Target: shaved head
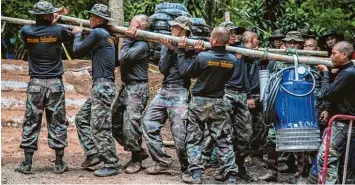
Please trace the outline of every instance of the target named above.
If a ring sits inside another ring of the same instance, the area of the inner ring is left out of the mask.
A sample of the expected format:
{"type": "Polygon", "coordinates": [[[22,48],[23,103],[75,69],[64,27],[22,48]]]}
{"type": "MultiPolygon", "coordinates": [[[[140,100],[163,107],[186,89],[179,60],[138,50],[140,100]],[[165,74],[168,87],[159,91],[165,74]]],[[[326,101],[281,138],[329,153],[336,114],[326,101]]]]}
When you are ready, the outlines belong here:
{"type": "Polygon", "coordinates": [[[149,17],[147,15],[143,14],[137,14],[139,15],[135,15],[132,19],[131,22],[131,26],[134,26],[135,27],[139,25],[139,29],[140,28],[143,30],[148,30],[150,26],[150,24],[149,17]]]}
{"type": "Polygon", "coordinates": [[[347,56],[350,61],[351,59],[354,51],[354,47],[348,42],[346,41],[342,41],[337,43],[336,43],[333,49],[337,50],[341,53],[346,53],[347,56]]]}
{"type": "Polygon", "coordinates": [[[258,36],[255,32],[251,31],[245,31],[242,36],[242,42],[245,44],[243,45],[249,49],[257,49],[259,47],[259,43],[258,36]]]}
{"type": "Polygon", "coordinates": [[[250,41],[253,37],[257,37],[257,34],[255,32],[251,31],[245,31],[242,36],[242,42],[245,43],[250,41]]]}
{"type": "Polygon", "coordinates": [[[318,46],[318,41],[316,39],[312,38],[309,38],[304,41],[307,42],[311,43],[315,46],[318,46]]]}
{"type": "Polygon", "coordinates": [[[223,46],[227,45],[230,38],[230,34],[229,30],[225,27],[215,27],[212,32],[210,40],[215,40],[215,42],[212,42],[210,43],[216,46],[223,46]]]}
{"type": "Polygon", "coordinates": [[[309,38],[307,39],[306,39],[304,43],[304,48],[302,49],[307,50],[319,50],[318,43],[319,42],[315,39],[313,38],[309,38]]]}

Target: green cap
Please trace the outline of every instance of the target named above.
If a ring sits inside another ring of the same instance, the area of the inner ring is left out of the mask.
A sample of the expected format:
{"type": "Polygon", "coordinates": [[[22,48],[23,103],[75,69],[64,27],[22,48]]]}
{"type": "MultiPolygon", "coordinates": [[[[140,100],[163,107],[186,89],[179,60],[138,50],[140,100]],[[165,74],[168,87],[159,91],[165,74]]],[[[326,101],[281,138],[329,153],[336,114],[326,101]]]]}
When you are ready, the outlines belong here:
{"type": "Polygon", "coordinates": [[[297,31],[291,31],[287,33],[284,39],[281,40],[285,41],[289,41],[293,40],[297,42],[304,42],[304,40],[301,33],[297,31]]]}
{"type": "Polygon", "coordinates": [[[235,26],[233,22],[229,21],[230,22],[224,22],[219,25],[219,26],[224,27],[226,27],[229,31],[236,30],[237,34],[243,34],[246,30],[245,28],[237,26],[235,26]]]}
{"type": "Polygon", "coordinates": [[[172,21],[170,21],[168,22],[170,26],[174,26],[177,25],[184,29],[185,30],[187,30],[191,32],[192,28],[192,23],[191,19],[185,16],[180,16],[178,17],[172,21]]]}
{"type": "Polygon", "coordinates": [[[269,38],[270,40],[281,39],[285,38],[285,34],[284,36],[282,29],[278,29],[276,30],[275,30],[269,38]]]}
{"type": "Polygon", "coordinates": [[[39,1],[41,2],[37,2],[34,6],[33,10],[29,11],[31,14],[38,15],[50,14],[55,13],[61,10],[59,9],[61,8],[55,8],[52,3],[45,1],[39,1]]]}
{"type": "Polygon", "coordinates": [[[111,18],[110,11],[108,6],[103,4],[95,4],[88,13],[96,15],[110,21],[115,21],[115,20],[111,18]]]}

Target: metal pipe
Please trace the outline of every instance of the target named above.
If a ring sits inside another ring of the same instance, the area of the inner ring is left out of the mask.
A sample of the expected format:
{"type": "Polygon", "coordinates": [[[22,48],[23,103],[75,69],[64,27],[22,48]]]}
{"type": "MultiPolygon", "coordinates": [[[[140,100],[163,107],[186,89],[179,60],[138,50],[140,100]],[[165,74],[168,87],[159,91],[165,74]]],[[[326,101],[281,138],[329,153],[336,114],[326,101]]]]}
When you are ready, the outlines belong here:
{"type": "Polygon", "coordinates": [[[329,120],[328,125],[326,137],[325,148],[324,161],[323,165],[322,174],[319,175],[318,180],[318,184],[325,184],[326,180],[327,171],[328,165],[328,157],[329,153],[330,139],[332,131],[331,129],[333,121],[340,118],[344,120],[355,120],[355,116],[345,115],[337,114],[339,115],[335,115],[329,120]]]}
{"type": "Polygon", "coordinates": [[[295,80],[298,81],[299,81],[298,66],[298,58],[295,54],[293,55],[294,61],[295,75],[295,80]]]}
{"type": "Polygon", "coordinates": [[[351,138],[352,130],[353,120],[350,120],[349,129],[348,128],[347,143],[346,148],[345,159],[344,166],[343,177],[342,184],[344,185],[346,182],[347,171],[348,165],[349,151],[351,138]]]}

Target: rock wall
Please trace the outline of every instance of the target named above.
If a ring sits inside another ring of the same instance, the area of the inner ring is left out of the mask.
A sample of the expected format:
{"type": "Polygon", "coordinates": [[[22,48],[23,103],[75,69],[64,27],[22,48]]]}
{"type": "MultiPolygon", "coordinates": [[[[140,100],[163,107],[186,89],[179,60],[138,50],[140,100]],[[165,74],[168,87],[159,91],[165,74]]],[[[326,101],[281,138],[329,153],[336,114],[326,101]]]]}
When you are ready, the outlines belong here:
{"type": "MultiPolygon", "coordinates": [[[[26,102],[26,92],[27,84],[31,78],[28,75],[28,65],[27,61],[15,60],[1,60],[1,120],[2,126],[19,126],[22,124],[23,120],[26,102]]],[[[72,125],[73,123],[75,115],[86,100],[90,93],[92,82],[87,68],[91,66],[91,61],[87,60],[73,60],[71,61],[63,61],[65,72],[63,78],[66,94],[66,105],[67,119],[72,125]]],[[[151,92],[151,99],[156,89],[160,87],[162,75],[156,72],[156,69],[152,69],[153,73],[149,73],[151,92]]],[[[121,84],[119,68],[115,70],[116,80],[116,86],[118,90],[121,84]]],[[[46,123],[44,115],[43,117],[43,125],[46,123]]]]}

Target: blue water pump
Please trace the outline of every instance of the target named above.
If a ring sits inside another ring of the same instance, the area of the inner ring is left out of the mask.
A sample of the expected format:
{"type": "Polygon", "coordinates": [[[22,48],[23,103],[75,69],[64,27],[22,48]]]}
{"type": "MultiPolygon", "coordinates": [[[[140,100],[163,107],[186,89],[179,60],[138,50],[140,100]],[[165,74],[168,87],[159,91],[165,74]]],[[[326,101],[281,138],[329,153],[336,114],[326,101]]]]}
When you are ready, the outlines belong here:
{"type": "Polygon", "coordinates": [[[289,68],[283,71],[279,90],[277,94],[275,107],[278,120],[275,124],[276,134],[276,150],[279,151],[297,152],[304,151],[317,151],[321,143],[319,126],[315,103],[316,99],[314,94],[315,82],[315,78],[309,69],[308,71],[303,67],[298,67],[297,59],[294,68],[289,68]]]}

